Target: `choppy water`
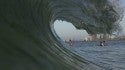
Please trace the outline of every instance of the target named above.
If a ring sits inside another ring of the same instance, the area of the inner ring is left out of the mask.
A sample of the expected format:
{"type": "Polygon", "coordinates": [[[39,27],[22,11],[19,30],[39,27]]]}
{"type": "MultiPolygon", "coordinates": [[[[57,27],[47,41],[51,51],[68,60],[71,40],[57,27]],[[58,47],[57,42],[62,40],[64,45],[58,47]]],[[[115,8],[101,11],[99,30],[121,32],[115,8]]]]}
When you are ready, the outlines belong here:
{"type": "Polygon", "coordinates": [[[71,45],[69,49],[73,50],[73,51],[82,57],[90,61],[96,65],[97,65],[107,70],[125,70],[125,40],[119,40],[117,41],[107,41],[105,42],[109,45],[107,46],[96,46],[99,45],[99,41],[85,42],[74,42],[74,44],[72,47],[71,45]]]}

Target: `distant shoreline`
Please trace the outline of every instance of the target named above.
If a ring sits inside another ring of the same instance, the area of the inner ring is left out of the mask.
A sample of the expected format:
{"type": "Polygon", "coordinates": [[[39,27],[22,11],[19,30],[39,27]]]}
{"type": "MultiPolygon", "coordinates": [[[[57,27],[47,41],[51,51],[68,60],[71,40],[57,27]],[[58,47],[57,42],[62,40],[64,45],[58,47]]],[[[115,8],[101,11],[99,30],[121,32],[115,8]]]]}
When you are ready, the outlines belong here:
{"type": "Polygon", "coordinates": [[[109,39],[101,40],[97,39],[99,40],[92,40],[88,41],[82,40],[72,40],[72,42],[86,42],[99,41],[114,41],[125,40],[125,39],[109,39]]]}

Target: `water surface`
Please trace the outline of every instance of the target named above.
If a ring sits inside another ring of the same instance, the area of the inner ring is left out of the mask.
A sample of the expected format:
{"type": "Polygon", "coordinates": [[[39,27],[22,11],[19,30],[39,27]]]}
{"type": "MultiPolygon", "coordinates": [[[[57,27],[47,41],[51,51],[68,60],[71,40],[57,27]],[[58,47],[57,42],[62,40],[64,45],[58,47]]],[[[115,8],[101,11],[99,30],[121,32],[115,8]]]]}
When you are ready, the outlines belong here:
{"type": "Polygon", "coordinates": [[[97,65],[107,70],[125,70],[125,40],[118,40],[116,41],[107,41],[105,42],[109,45],[107,46],[99,46],[98,47],[99,41],[95,41],[87,42],[84,41],[80,42],[76,41],[78,42],[74,42],[73,46],[70,46],[70,50],[71,49],[76,53],[82,57],[95,64],[96,65],[97,65]]]}

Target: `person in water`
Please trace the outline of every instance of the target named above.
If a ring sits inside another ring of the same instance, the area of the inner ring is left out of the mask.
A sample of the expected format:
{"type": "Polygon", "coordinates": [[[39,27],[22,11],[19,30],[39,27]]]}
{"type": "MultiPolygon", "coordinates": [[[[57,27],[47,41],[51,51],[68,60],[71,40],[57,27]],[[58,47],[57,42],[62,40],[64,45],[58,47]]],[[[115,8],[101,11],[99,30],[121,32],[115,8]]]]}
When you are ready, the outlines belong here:
{"type": "Polygon", "coordinates": [[[107,46],[107,44],[104,40],[103,42],[104,46],[107,46]]]}
{"type": "Polygon", "coordinates": [[[71,38],[69,41],[70,46],[74,45],[73,44],[71,38]]]}
{"type": "Polygon", "coordinates": [[[103,42],[101,40],[100,42],[100,46],[104,46],[103,42]]]}
{"type": "Polygon", "coordinates": [[[100,46],[107,46],[107,45],[105,41],[100,41],[100,46]]]}

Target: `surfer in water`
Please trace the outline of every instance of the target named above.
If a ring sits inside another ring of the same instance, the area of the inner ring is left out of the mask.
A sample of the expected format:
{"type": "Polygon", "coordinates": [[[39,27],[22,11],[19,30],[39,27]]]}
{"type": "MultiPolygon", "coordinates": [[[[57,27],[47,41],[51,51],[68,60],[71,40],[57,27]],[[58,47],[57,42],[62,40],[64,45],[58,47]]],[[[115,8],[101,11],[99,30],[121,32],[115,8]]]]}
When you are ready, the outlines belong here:
{"type": "Polygon", "coordinates": [[[73,44],[72,40],[70,38],[69,43],[71,47],[73,44]]]}
{"type": "Polygon", "coordinates": [[[100,42],[100,46],[104,46],[103,42],[101,40],[100,42]]]}
{"type": "Polygon", "coordinates": [[[107,45],[105,41],[100,41],[100,46],[107,46],[107,45]]]}

